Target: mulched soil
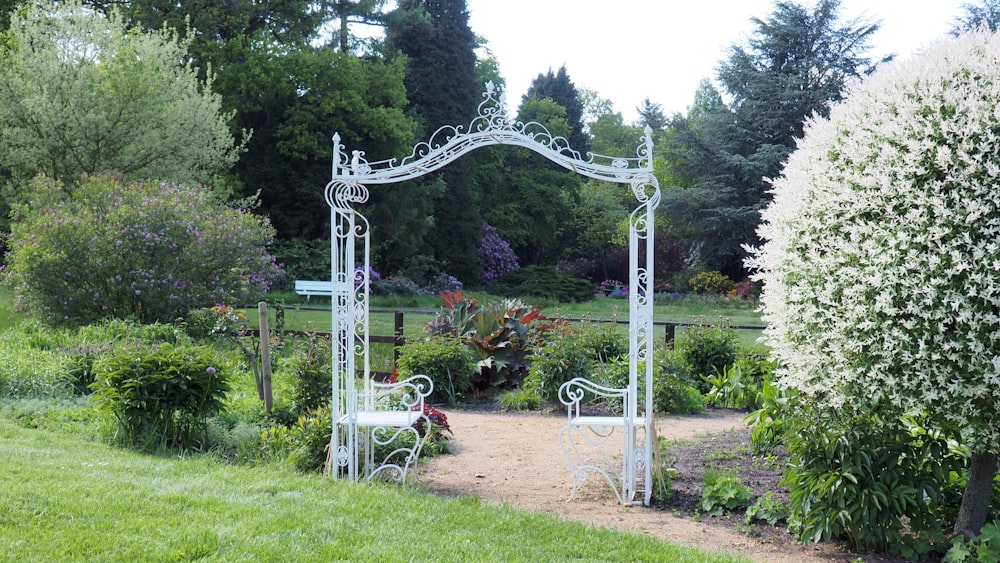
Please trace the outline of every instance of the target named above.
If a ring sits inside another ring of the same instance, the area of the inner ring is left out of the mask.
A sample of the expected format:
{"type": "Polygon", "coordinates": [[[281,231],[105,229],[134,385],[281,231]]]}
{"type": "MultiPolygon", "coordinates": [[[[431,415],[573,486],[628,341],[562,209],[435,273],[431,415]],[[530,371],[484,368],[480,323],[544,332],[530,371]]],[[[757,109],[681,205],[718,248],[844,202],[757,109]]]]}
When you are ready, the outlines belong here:
{"type": "Polygon", "coordinates": [[[788,489],[780,484],[785,457],[782,449],[767,457],[755,456],[751,453],[749,428],[742,428],[689,440],[670,443],[663,452],[664,462],[678,472],[672,483],[673,495],[670,499],[656,501],[654,507],[676,514],[735,529],[749,535],[778,543],[789,543],[795,541],[782,522],[776,527],[760,521],[749,524],[745,524],[745,510],[735,510],[721,516],[708,516],[701,507],[704,485],[703,476],[707,468],[715,468],[724,471],[732,471],[738,475],[742,483],[754,490],[755,498],[771,492],[774,498],[788,504],[789,500],[788,489]]]}
{"type": "MultiPolygon", "coordinates": [[[[745,521],[745,510],[735,510],[721,516],[709,516],[701,509],[702,495],[704,487],[703,476],[707,468],[713,467],[720,470],[737,472],[742,483],[753,489],[755,499],[769,492],[778,500],[789,504],[789,490],[780,483],[787,458],[783,449],[779,447],[768,456],[753,455],[750,444],[751,428],[740,428],[724,432],[670,443],[663,453],[663,461],[677,472],[672,484],[673,496],[666,500],[654,500],[654,507],[680,516],[694,518],[709,524],[723,526],[762,540],[780,545],[795,543],[795,538],[787,531],[787,524],[783,521],[774,526],[759,520],[747,525],[745,521]]],[[[907,560],[888,555],[867,553],[857,555],[868,563],[899,563],[907,560]]]]}

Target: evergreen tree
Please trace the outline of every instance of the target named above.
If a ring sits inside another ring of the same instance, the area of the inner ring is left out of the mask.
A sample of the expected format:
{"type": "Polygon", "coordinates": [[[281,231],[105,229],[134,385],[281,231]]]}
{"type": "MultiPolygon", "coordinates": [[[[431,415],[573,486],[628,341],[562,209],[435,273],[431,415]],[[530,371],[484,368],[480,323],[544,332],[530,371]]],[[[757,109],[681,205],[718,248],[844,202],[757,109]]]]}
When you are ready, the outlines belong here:
{"type": "Polygon", "coordinates": [[[556,74],[551,69],[545,74],[539,74],[532,82],[522,100],[522,105],[530,99],[550,99],[566,109],[566,119],[571,128],[568,138],[571,148],[585,156],[590,149],[590,139],[583,122],[584,106],[579,92],[569,77],[566,69],[563,65],[556,74]]]}
{"type": "Polygon", "coordinates": [[[963,4],[962,9],[965,13],[958,17],[950,34],[957,36],[964,31],[984,26],[992,32],[996,32],[1000,27],[1000,0],[980,0],[979,4],[963,4]]]}
{"type": "Polygon", "coordinates": [[[697,104],[687,116],[676,115],[671,121],[671,134],[666,149],[675,176],[688,190],[665,200],[665,211],[680,224],[689,224],[700,232],[705,265],[735,278],[743,277],[743,244],[757,244],[755,230],[769,187],[764,178],[775,177],[803,131],[803,120],[814,112],[824,117],[832,103],[840,100],[846,81],[873,71],[873,60],[865,56],[870,38],[879,28],[879,23],[857,20],[842,23],[838,16],[840,0],[819,0],[812,11],[793,2],[778,2],[768,20],[752,19],[758,29],[745,45],[735,43],[718,69],[718,81],[732,100],[728,107],[721,107],[712,92],[704,92],[703,104],[697,104]]]}
{"type": "MultiPolygon", "coordinates": [[[[475,52],[476,38],[468,24],[468,13],[465,0],[401,0],[396,11],[389,18],[386,41],[388,52],[400,52],[408,57],[405,81],[410,111],[417,117],[426,137],[444,125],[467,125],[476,115],[483,85],[478,84],[475,52]]],[[[482,274],[477,247],[483,229],[474,193],[475,156],[469,155],[454,162],[434,177],[419,181],[423,186],[442,180],[444,184],[443,194],[433,199],[434,228],[427,241],[434,258],[443,270],[467,283],[480,283],[482,274]]]]}
{"type": "Polygon", "coordinates": [[[350,24],[385,26],[385,15],[382,11],[386,4],[386,0],[331,0],[331,9],[336,16],[337,25],[330,44],[337,45],[340,52],[347,53],[359,48],[372,44],[372,40],[363,40],[350,35],[350,24]]]}
{"type": "Polygon", "coordinates": [[[639,114],[639,125],[644,128],[648,126],[652,129],[654,141],[657,145],[667,126],[667,119],[662,110],[660,104],[654,103],[647,97],[643,101],[642,105],[636,108],[639,114]]]}

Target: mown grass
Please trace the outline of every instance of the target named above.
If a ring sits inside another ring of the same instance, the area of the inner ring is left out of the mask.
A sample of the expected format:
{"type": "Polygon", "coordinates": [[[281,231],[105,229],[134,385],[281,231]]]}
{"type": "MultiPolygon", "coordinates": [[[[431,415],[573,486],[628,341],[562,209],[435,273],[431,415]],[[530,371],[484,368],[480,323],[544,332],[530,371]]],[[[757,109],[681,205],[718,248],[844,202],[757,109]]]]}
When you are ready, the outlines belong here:
{"type": "Polygon", "coordinates": [[[65,433],[19,427],[0,414],[0,481],[8,485],[0,488],[0,543],[5,561],[308,561],[331,560],[374,561],[551,561],[556,560],[710,562],[744,561],[741,557],[673,545],[651,538],[483,504],[474,498],[442,499],[406,488],[351,484],[316,475],[303,475],[278,466],[256,467],[230,466],[211,456],[151,456],[114,448],[65,433]]]}

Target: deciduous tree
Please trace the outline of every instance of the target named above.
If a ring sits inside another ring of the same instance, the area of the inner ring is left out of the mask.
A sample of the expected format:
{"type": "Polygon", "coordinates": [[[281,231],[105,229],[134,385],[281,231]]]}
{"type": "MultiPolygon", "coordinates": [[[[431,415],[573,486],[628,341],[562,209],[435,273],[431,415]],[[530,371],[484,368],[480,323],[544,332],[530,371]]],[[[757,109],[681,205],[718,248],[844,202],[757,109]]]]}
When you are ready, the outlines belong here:
{"type": "Polygon", "coordinates": [[[1000,159],[996,150],[1000,119],[996,111],[996,92],[1000,84],[1000,36],[978,30],[932,46],[905,63],[888,66],[858,86],[828,117],[811,121],[804,138],[774,183],[774,199],[764,212],[760,235],[764,242],[750,261],[764,284],[762,301],[768,328],[765,335],[782,368],[782,382],[831,407],[881,402],[928,418],[931,428],[968,445],[972,451],[967,484],[954,532],[975,536],[985,523],[1000,450],[1000,314],[1000,190],[1000,159]]]}
{"type": "Polygon", "coordinates": [[[234,114],[222,112],[220,96],[212,92],[212,80],[200,80],[187,54],[188,43],[169,30],[145,33],[130,29],[114,11],[106,17],[76,2],[35,4],[14,15],[6,40],[0,48],[0,121],[0,176],[16,187],[40,172],[71,184],[81,175],[113,170],[130,177],[153,177],[182,182],[207,182],[234,164],[242,147],[235,142],[228,125],[234,114]]]}

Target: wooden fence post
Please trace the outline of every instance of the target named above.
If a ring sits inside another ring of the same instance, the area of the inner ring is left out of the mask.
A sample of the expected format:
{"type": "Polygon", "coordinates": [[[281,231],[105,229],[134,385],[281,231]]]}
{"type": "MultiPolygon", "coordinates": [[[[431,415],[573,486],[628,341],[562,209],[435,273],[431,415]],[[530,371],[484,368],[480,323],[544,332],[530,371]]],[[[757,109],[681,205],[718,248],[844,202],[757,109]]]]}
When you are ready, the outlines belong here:
{"type": "Polygon", "coordinates": [[[403,312],[398,310],[394,312],[394,335],[395,339],[393,345],[393,359],[392,372],[395,373],[397,368],[398,361],[401,354],[400,348],[405,345],[404,328],[404,317],[403,312]]]}
{"type": "Polygon", "coordinates": [[[269,350],[270,339],[268,323],[268,315],[266,302],[259,302],[258,307],[260,331],[260,339],[263,397],[266,415],[270,416],[272,412],[273,397],[272,396],[270,348],[269,350]]]}
{"type": "Polygon", "coordinates": [[[665,342],[669,345],[673,343],[675,339],[675,331],[677,325],[674,323],[667,322],[665,326],[665,342]]]}

